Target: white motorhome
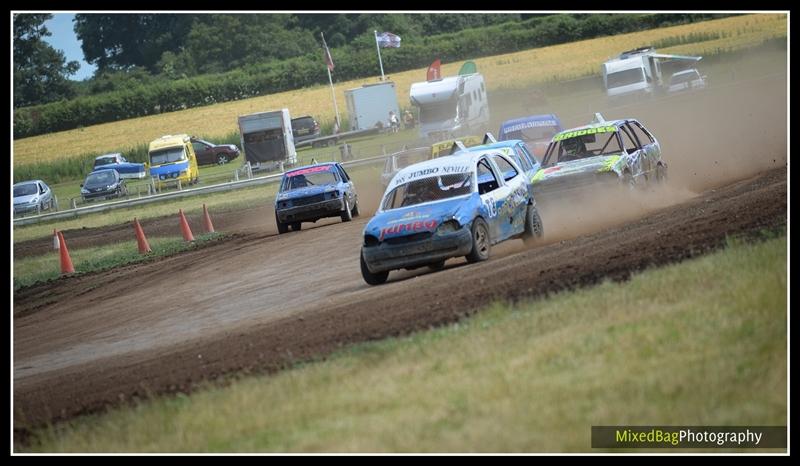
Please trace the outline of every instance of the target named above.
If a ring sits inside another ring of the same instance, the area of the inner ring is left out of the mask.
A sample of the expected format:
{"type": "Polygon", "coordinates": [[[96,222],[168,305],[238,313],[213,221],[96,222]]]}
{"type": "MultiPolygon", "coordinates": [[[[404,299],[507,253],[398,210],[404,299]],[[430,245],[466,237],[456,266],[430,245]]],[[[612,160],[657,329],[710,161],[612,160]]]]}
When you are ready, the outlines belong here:
{"type": "Polygon", "coordinates": [[[481,132],[482,127],[488,124],[490,115],[486,90],[483,76],[479,73],[455,76],[431,81],[413,83],[410,90],[410,102],[419,109],[419,128],[421,137],[436,140],[449,139],[473,132],[481,132]]]}
{"type": "Polygon", "coordinates": [[[359,88],[345,90],[345,96],[350,126],[350,130],[363,130],[373,128],[380,122],[383,127],[388,125],[390,110],[400,117],[395,84],[390,81],[374,84],[366,84],[359,88]]]}
{"type": "Polygon", "coordinates": [[[703,57],[698,57],[658,54],[653,47],[644,47],[627,51],[601,65],[601,72],[607,96],[611,98],[632,95],[652,95],[655,91],[663,89],[665,85],[662,70],[662,62],[677,60],[698,61],[703,57]]]}
{"type": "Polygon", "coordinates": [[[283,165],[294,166],[297,162],[297,154],[295,148],[290,115],[287,108],[282,110],[263,112],[248,115],[238,116],[238,122],[242,147],[245,154],[245,160],[249,162],[254,170],[266,169],[273,170],[283,165]]]}

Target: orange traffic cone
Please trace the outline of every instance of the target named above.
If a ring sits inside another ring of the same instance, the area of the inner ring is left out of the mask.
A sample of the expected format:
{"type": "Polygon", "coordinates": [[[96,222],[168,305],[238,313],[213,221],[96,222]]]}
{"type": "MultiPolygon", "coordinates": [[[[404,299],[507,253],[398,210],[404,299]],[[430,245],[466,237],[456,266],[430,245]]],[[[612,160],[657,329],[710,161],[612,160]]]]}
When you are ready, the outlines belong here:
{"type": "Polygon", "coordinates": [[[56,229],[54,229],[53,236],[53,249],[57,251],[60,249],[58,234],[56,229]]]}
{"type": "Polygon", "coordinates": [[[207,233],[211,233],[215,232],[213,225],[210,218],[206,204],[203,204],[204,218],[204,224],[205,230],[207,233]]]}
{"type": "Polygon", "coordinates": [[[151,252],[151,249],[141,226],[137,218],[134,218],[134,222],[133,222],[138,246],[138,250],[140,254],[145,254],[151,252]]]}
{"type": "Polygon", "coordinates": [[[193,235],[182,209],[179,209],[180,222],[181,226],[182,233],[185,241],[190,242],[194,241],[193,235]]]}
{"type": "Polygon", "coordinates": [[[61,273],[64,274],[74,273],[75,271],[72,261],[69,254],[65,240],[61,232],[57,232],[58,237],[60,245],[60,253],[61,273]]]}

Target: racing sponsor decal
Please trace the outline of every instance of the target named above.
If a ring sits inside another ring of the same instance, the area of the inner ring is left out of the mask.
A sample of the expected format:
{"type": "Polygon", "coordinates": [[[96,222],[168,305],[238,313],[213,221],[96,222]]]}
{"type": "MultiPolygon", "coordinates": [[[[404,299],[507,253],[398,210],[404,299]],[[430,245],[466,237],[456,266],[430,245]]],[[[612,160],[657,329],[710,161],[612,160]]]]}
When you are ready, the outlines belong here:
{"type": "Polygon", "coordinates": [[[488,217],[492,218],[496,217],[498,213],[496,208],[495,199],[490,195],[482,200],[486,208],[488,217]]]}
{"type": "Polygon", "coordinates": [[[438,224],[438,220],[433,220],[408,222],[382,228],[378,239],[382,241],[386,237],[398,235],[402,233],[413,233],[421,231],[432,231],[438,224]]]}
{"type": "Polygon", "coordinates": [[[334,166],[332,165],[325,165],[321,166],[315,166],[302,169],[286,173],[286,177],[291,177],[295,176],[321,172],[326,171],[331,171],[334,166]]]}
{"type": "Polygon", "coordinates": [[[523,130],[524,129],[536,127],[548,127],[550,126],[557,127],[558,123],[554,120],[539,120],[537,121],[531,121],[520,123],[510,126],[503,128],[503,134],[506,134],[523,130]]]}
{"type": "Polygon", "coordinates": [[[430,217],[429,213],[420,212],[416,211],[406,212],[402,217],[386,222],[390,225],[402,222],[407,223],[413,220],[419,220],[426,219],[430,217]]]}
{"type": "Polygon", "coordinates": [[[612,156],[607,159],[603,165],[598,171],[598,173],[608,172],[613,170],[617,171],[615,166],[620,160],[622,156],[612,156]]]}
{"type": "Polygon", "coordinates": [[[560,133],[553,138],[553,141],[559,141],[565,139],[569,139],[575,137],[591,134],[610,132],[616,132],[618,129],[614,126],[602,126],[598,127],[569,131],[560,133]]]}
{"type": "Polygon", "coordinates": [[[416,179],[438,175],[454,174],[459,173],[464,173],[470,170],[469,165],[447,165],[434,167],[421,170],[412,171],[398,176],[394,179],[394,184],[399,185],[416,179]]]}

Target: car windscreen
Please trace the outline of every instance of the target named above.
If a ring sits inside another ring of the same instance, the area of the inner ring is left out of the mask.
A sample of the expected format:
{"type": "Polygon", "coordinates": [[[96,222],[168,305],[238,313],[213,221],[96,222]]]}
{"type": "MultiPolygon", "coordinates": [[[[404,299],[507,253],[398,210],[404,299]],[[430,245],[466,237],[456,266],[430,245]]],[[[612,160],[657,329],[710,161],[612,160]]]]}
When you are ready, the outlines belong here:
{"type": "Polygon", "coordinates": [[[183,147],[174,147],[165,149],[157,150],[150,152],[150,161],[151,165],[159,165],[167,163],[176,162],[183,160],[186,160],[186,155],[183,147]]]}
{"type": "Polygon", "coordinates": [[[116,178],[113,172],[106,170],[90,174],[86,179],[85,186],[102,186],[114,184],[116,182],[116,178]]]}
{"type": "Polygon", "coordinates": [[[521,139],[526,142],[548,141],[560,131],[560,128],[554,126],[546,127],[535,127],[525,128],[521,130],[505,134],[503,140],[521,139]]]}
{"type": "Polygon", "coordinates": [[[333,167],[329,166],[323,167],[316,167],[288,173],[285,177],[281,186],[281,192],[284,192],[314,186],[321,186],[330,185],[338,183],[338,178],[335,173],[333,167]]]}
{"type": "Polygon", "coordinates": [[[106,157],[96,158],[94,166],[96,167],[104,165],[112,164],[116,162],[116,158],[112,156],[108,157],[106,157]]]}
{"type": "Polygon", "coordinates": [[[28,183],[30,184],[25,184],[14,186],[13,193],[14,197],[26,196],[33,195],[38,193],[38,189],[36,183],[28,183]]]}
{"type": "Polygon", "coordinates": [[[456,101],[453,99],[438,103],[426,104],[420,107],[420,123],[433,123],[455,118],[456,114],[456,101]]]}
{"type": "Polygon", "coordinates": [[[314,126],[314,122],[313,118],[309,117],[300,117],[302,118],[293,119],[291,123],[293,128],[309,128],[314,126]]]}
{"type": "Polygon", "coordinates": [[[385,196],[382,205],[384,211],[465,195],[472,193],[472,172],[427,177],[415,180],[397,186],[385,196]]]}
{"type": "Polygon", "coordinates": [[[645,80],[643,70],[642,68],[633,68],[608,74],[607,78],[608,88],[614,88],[628,85],[644,81],[645,80]]]}
{"type": "Polygon", "coordinates": [[[601,132],[593,134],[585,134],[559,140],[552,143],[543,162],[543,166],[550,166],[559,163],[591,157],[606,155],[616,155],[623,151],[619,144],[616,132],[601,132]]]}

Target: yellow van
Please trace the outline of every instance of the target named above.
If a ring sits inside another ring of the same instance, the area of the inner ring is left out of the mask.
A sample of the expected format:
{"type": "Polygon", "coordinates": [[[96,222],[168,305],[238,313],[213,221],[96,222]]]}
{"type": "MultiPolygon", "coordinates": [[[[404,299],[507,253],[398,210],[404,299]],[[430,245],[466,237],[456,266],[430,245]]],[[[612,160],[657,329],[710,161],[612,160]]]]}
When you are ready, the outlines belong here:
{"type": "Polygon", "coordinates": [[[185,134],[167,135],[150,142],[148,154],[150,176],[157,179],[157,186],[160,190],[164,184],[177,183],[179,179],[182,185],[197,184],[199,173],[196,155],[192,145],[190,136],[185,134]]]}

